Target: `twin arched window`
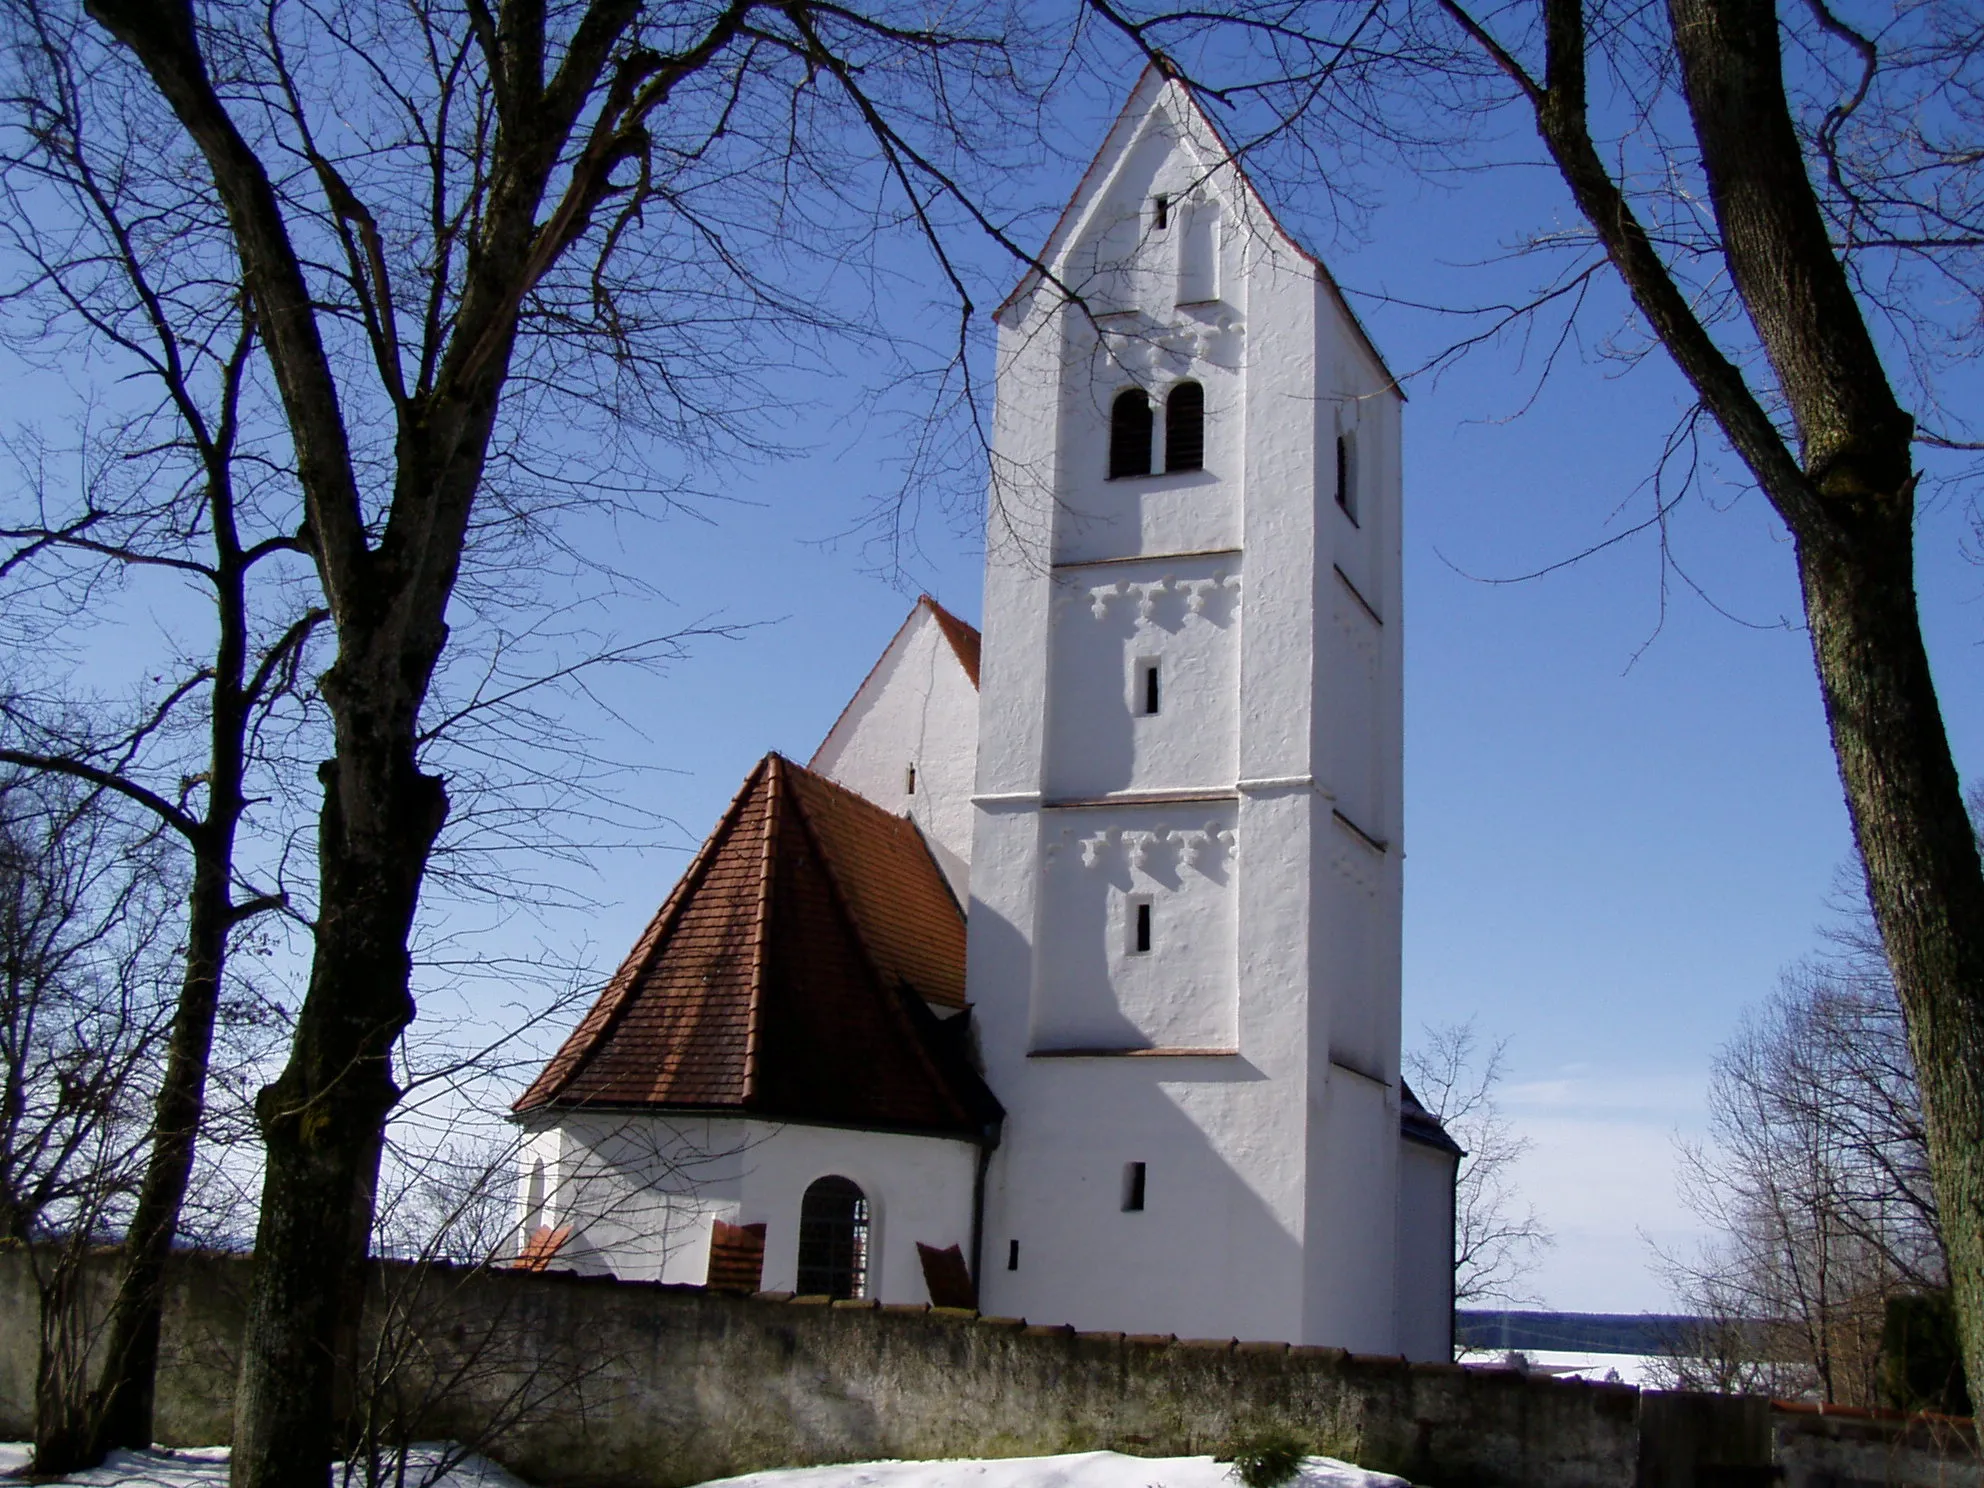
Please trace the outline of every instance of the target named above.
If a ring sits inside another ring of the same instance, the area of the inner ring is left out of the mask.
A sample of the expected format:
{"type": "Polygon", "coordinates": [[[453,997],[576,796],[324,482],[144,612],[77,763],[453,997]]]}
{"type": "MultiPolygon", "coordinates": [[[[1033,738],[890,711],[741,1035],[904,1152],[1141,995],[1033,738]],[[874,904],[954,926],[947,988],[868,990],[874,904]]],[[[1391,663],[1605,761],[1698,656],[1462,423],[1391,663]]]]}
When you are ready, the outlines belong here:
{"type": "Polygon", "coordinates": [[[869,1258],[870,1208],[864,1192],[850,1180],[837,1174],[820,1178],[808,1187],[802,1198],[796,1287],[800,1295],[848,1298],[865,1295],[869,1258]]]}
{"type": "MultiPolygon", "coordinates": [[[[1150,475],[1152,468],[1155,416],[1150,398],[1142,389],[1131,387],[1118,394],[1111,407],[1109,478],[1150,475]]],[[[1165,400],[1164,472],[1200,470],[1204,467],[1204,393],[1201,385],[1191,381],[1175,384],[1165,400]]]]}

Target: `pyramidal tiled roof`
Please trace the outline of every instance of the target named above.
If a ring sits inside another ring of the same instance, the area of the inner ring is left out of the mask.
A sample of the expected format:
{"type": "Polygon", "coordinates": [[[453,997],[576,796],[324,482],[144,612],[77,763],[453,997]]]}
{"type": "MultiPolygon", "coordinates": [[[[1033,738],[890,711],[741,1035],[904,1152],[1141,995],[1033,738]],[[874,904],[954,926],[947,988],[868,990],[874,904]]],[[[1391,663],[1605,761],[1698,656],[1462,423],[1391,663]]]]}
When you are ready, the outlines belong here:
{"type": "Polygon", "coordinates": [[[586,1016],[514,1108],[521,1112],[547,1107],[727,1109],[766,1117],[882,1129],[976,1133],[1002,1113],[967,1058],[965,1013],[941,1019],[929,1007],[964,1008],[964,918],[914,824],[774,753],[760,762],[670,896],[586,1016]]]}

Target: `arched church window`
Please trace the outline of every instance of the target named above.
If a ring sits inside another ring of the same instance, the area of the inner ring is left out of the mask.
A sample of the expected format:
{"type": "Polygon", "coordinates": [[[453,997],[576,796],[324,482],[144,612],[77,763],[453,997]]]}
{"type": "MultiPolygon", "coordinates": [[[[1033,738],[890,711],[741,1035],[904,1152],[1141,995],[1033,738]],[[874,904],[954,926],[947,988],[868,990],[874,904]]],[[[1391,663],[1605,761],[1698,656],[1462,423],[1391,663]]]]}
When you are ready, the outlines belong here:
{"type": "Polygon", "coordinates": [[[1194,382],[1181,382],[1172,389],[1166,400],[1165,465],[1166,472],[1200,470],[1204,465],[1204,394],[1202,386],[1194,382]]]}
{"type": "Polygon", "coordinates": [[[801,1206],[797,1290],[802,1295],[848,1298],[864,1296],[867,1286],[870,1216],[868,1200],[862,1190],[846,1177],[831,1175],[818,1179],[806,1189],[801,1206]]]}
{"type": "Polygon", "coordinates": [[[1109,468],[1109,478],[1149,475],[1152,471],[1152,452],[1154,417],[1149,397],[1140,388],[1129,388],[1118,394],[1112,405],[1109,468]]]}

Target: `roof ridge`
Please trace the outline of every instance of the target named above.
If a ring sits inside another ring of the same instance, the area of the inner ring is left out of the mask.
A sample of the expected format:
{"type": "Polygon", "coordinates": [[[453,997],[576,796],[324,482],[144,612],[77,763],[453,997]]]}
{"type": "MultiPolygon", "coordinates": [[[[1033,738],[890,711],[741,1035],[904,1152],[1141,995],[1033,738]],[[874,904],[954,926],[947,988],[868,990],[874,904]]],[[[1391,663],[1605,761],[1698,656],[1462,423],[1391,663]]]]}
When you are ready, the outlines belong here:
{"type": "Polygon", "coordinates": [[[764,760],[769,792],[764,819],[757,903],[754,914],[751,987],[746,1014],[742,1101],[748,1105],[756,1094],[770,937],[770,922],[776,872],[781,803],[787,789],[782,766],[788,763],[777,751],[771,751],[764,760]]]}
{"type": "Polygon", "coordinates": [[[613,972],[594,1004],[540,1074],[511,1107],[519,1113],[551,1101],[576,1078],[606,1043],[633,1000],[632,995],[668,943],[677,922],[742,812],[771,755],[753,768],[630,953],[613,972]],[[559,1067],[568,1050],[573,1053],[569,1064],[559,1067]]]}

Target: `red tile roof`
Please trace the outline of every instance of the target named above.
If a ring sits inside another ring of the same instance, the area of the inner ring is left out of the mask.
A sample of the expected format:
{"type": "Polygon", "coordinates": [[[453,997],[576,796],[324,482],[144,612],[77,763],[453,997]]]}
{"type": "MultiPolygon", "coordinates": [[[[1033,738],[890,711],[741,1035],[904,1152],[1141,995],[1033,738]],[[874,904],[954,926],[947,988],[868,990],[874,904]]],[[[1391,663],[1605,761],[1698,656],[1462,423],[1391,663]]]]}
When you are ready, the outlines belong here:
{"type": "Polygon", "coordinates": [[[964,918],[914,824],[775,754],[761,761],[662,908],[566,1043],[515,1106],[520,1112],[552,1105],[716,1109],[864,1127],[976,1133],[1001,1113],[966,1057],[963,1013],[941,1021],[928,1007],[964,1008],[964,918]]]}

